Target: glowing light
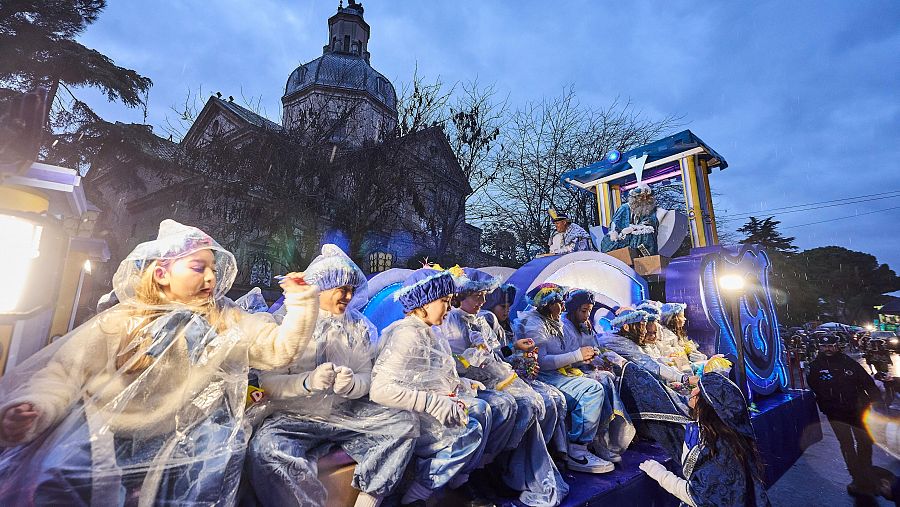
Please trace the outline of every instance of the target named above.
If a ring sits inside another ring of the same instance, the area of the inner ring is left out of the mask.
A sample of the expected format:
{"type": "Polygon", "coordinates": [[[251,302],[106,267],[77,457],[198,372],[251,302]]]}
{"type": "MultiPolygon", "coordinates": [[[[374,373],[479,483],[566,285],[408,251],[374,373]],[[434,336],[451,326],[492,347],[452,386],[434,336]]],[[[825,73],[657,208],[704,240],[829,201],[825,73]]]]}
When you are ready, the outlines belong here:
{"type": "Polygon", "coordinates": [[[745,281],[743,277],[739,275],[733,274],[727,274],[719,277],[718,281],[720,288],[726,291],[735,291],[742,290],[745,285],[745,281]]]}
{"type": "Polygon", "coordinates": [[[610,163],[614,164],[620,161],[622,155],[620,151],[613,149],[606,154],[605,160],[610,163]]]}
{"type": "Polygon", "coordinates": [[[869,324],[865,326],[865,329],[870,332],[875,330],[875,326],[871,324],[869,324]]]}
{"type": "Polygon", "coordinates": [[[92,266],[90,261],[89,259],[84,261],[83,268],[85,272],[85,273],[90,274],[92,270],[92,266]]]}
{"type": "MultiPolygon", "coordinates": [[[[680,169],[675,171],[671,171],[654,176],[650,178],[642,179],[641,184],[647,185],[668,179],[681,176],[681,172],[680,169]]],[[[621,191],[626,191],[639,186],[639,182],[635,182],[626,185],[622,185],[620,188],[621,191]]]]}
{"type": "Polygon", "coordinates": [[[4,238],[5,248],[0,249],[0,274],[3,280],[3,289],[0,293],[0,312],[7,312],[16,308],[26,288],[31,261],[39,256],[39,249],[42,227],[36,225],[27,220],[7,215],[0,215],[0,237],[4,238]]]}

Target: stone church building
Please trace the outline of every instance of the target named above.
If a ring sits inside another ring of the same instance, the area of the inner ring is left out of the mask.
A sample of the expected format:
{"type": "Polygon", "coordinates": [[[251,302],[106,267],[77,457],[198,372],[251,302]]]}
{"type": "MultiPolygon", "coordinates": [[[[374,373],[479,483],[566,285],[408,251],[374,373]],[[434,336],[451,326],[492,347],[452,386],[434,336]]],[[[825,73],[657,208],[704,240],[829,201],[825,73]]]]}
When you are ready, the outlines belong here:
{"type": "MultiPolygon", "coordinates": [[[[398,126],[397,94],[391,82],[371,66],[368,46],[370,31],[362,5],[352,1],[328,19],[328,39],[321,56],[294,69],[288,77],[282,98],[281,125],[261,116],[229,99],[211,96],[179,144],[161,138],[153,150],[160,159],[174,161],[187,150],[202,150],[214,137],[236,145],[258,142],[266,132],[283,132],[303,127],[312,118],[324,115],[326,121],[336,122],[327,139],[337,157],[364,152],[364,148],[397,141],[395,137],[386,141],[398,126]]],[[[103,210],[97,228],[105,231],[114,256],[108,266],[111,271],[136,244],[154,237],[159,220],[170,217],[205,229],[224,244],[231,244],[239,263],[239,273],[233,294],[255,286],[271,287],[271,277],[284,268],[272,263],[268,231],[259,231],[250,237],[221,238],[221,224],[228,219],[179,202],[171,188],[187,183],[197,185],[198,174],[190,174],[174,166],[166,175],[158,169],[137,168],[135,172],[141,183],[125,188],[101,169],[85,178],[92,200],[103,210]]],[[[409,179],[431,182],[423,191],[425,202],[456,203],[463,210],[454,215],[459,221],[447,230],[452,231],[444,257],[475,266],[493,265],[496,260],[480,250],[481,230],[465,222],[464,200],[472,191],[443,131],[436,126],[406,135],[405,146],[411,146],[417,160],[429,160],[428,164],[411,163],[396,170],[409,172],[409,179]]],[[[370,274],[393,267],[409,267],[426,254],[433,243],[432,227],[444,218],[442,208],[428,205],[415,211],[411,202],[399,204],[398,214],[404,219],[389,221],[367,232],[357,251],[351,253],[370,274]]],[[[320,244],[332,241],[346,248],[344,233],[324,209],[320,216],[310,217],[317,224],[313,233],[304,232],[302,258],[311,258],[320,244]]]]}

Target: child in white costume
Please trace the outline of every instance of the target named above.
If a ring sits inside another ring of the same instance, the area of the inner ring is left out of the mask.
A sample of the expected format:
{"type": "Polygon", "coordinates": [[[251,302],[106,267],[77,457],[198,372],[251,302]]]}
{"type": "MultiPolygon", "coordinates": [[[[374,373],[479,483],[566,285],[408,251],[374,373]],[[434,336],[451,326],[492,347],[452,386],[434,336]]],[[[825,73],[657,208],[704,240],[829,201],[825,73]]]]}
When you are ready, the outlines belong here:
{"type": "Polygon", "coordinates": [[[247,462],[248,481],[261,505],[277,507],[327,505],[325,488],[317,477],[317,458],[335,447],[341,447],[357,462],[351,485],[359,491],[356,507],[375,507],[398,484],[413,453],[419,425],[414,413],[376,404],[368,399],[377,333],[373,324],[356,309],[366,298],[366,276],[336,245],[326,244],[304,273],[304,279],[320,288],[320,311],[313,339],[299,360],[286,371],[260,373],[259,381],[275,413],[264,422],[251,438],[247,462]]]}
{"type": "MultiPolygon", "coordinates": [[[[611,351],[604,351],[588,361],[572,363],[569,368],[564,369],[565,374],[583,374],[601,383],[606,393],[600,428],[593,446],[598,456],[612,462],[621,462],[621,453],[630,445],[635,433],[635,428],[627,413],[619,395],[617,378],[612,369],[612,365],[624,363],[624,359],[611,351]]],[[[558,354],[577,352],[584,347],[593,348],[597,353],[597,335],[590,318],[596,301],[592,292],[581,289],[573,289],[566,294],[565,311],[561,316],[563,327],[563,340],[559,345],[551,344],[552,350],[558,354]]]]}
{"type": "Polygon", "coordinates": [[[249,431],[243,416],[249,366],[263,370],[287,366],[307,343],[313,330],[318,303],[316,288],[290,278],[283,283],[288,311],[281,327],[269,316],[248,314],[223,300],[236,275],[235,258],[201,230],[167,219],[160,224],[158,239],[138,245],[119,267],[113,279],[118,303],[19,365],[0,381],[0,445],[8,448],[0,458],[0,505],[68,505],[181,504],[230,505],[234,500],[249,431]]]}
{"type": "MultiPolygon", "coordinates": [[[[487,291],[491,291],[499,287],[499,280],[484,271],[466,267],[458,281],[460,307],[452,309],[439,329],[449,342],[452,350],[457,356],[457,371],[461,376],[482,382],[489,388],[479,393],[479,397],[488,402],[493,412],[497,407],[494,402],[501,397],[512,398],[516,407],[512,434],[507,444],[509,451],[500,455],[496,464],[500,469],[502,478],[509,487],[521,492],[519,498],[522,503],[532,506],[558,505],[568,492],[568,488],[549,455],[540,423],[547,416],[545,402],[541,395],[514,373],[511,366],[503,360],[501,340],[480,312],[487,291]]],[[[552,418],[556,421],[555,404],[550,400],[547,404],[553,409],[552,418]]],[[[492,427],[510,422],[493,420],[492,427]]]]}
{"type": "Polygon", "coordinates": [[[371,399],[377,403],[419,413],[420,432],[415,451],[415,479],[401,500],[401,504],[424,504],[433,491],[446,485],[452,480],[462,483],[479,464],[490,432],[491,410],[487,403],[475,397],[475,387],[485,387],[476,381],[462,381],[457,374],[454,360],[448,342],[433,330],[432,326],[440,325],[450,308],[450,300],[456,289],[453,276],[449,272],[423,268],[412,273],[395,295],[407,316],[383,330],[377,359],[372,374],[371,399]]]}

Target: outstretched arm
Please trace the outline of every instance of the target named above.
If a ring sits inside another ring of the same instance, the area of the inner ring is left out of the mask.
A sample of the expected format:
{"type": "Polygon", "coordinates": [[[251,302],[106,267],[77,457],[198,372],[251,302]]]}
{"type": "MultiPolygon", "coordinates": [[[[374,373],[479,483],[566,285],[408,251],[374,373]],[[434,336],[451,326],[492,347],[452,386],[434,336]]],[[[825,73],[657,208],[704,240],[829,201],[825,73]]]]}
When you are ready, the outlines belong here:
{"type": "Polygon", "coordinates": [[[314,330],[318,312],[318,289],[313,286],[300,286],[289,290],[286,288],[284,304],[287,312],[280,326],[269,315],[257,314],[244,314],[240,324],[243,332],[253,340],[249,350],[250,367],[262,370],[278,369],[289,366],[308,343],[314,330]]]}

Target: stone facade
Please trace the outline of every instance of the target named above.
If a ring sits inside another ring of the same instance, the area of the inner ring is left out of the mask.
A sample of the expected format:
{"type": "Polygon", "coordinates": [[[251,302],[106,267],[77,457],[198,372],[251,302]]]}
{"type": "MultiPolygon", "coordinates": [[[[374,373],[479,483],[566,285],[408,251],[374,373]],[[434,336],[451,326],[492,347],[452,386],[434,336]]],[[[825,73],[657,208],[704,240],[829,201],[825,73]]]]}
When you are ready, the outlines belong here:
{"type": "MultiPolygon", "coordinates": [[[[160,159],[174,161],[166,170],[137,167],[134,171],[139,184],[124,187],[101,170],[87,178],[92,197],[104,210],[97,227],[106,231],[112,251],[111,270],[138,243],[154,237],[159,222],[165,218],[172,218],[215,232],[233,218],[216,213],[215,192],[195,174],[186,174],[174,163],[183,150],[200,149],[214,137],[240,145],[260,140],[266,130],[279,132],[304,127],[299,122],[312,121],[313,115],[325,113],[327,121],[342,117],[342,123],[328,138],[339,158],[382,143],[386,134],[394,131],[397,121],[397,100],[393,85],[370,66],[368,47],[370,28],[362,18],[362,5],[353,3],[328,19],[330,44],[325,44],[322,57],[300,66],[290,74],[282,100],[284,111],[281,126],[231,101],[214,96],[209,99],[180,144],[160,139],[155,153],[160,159]],[[210,200],[188,207],[178,201],[171,189],[175,185],[190,185],[211,194],[210,200]]],[[[445,257],[476,266],[497,264],[494,259],[480,250],[481,230],[465,222],[465,212],[457,224],[440,224],[449,206],[462,206],[471,189],[442,130],[434,126],[402,139],[409,160],[399,170],[409,171],[409,179],[422,182],[426,213],[416,213],[411,200],[397,211],[398,220],[367,233],[356,256],[362,260],[361,268],[369,272],[408,266],[436,243],[435,231],[453,230],[445,257]]],[[[266,259],[270,236],[266,231],[257,231],[249,238],[220,238],[225,242],[236,239],[234,251],[239,263],[239,277],[233,293],[245,291],[254,285],[266,285],[279,268],[266,259]]],[[[296,228],[294,240],[306,250],[304,257],[311,257],[322,242],[342,243],[342,230],[332,225],[327,209],[315,218],[316,230],[296,228]]]]}

